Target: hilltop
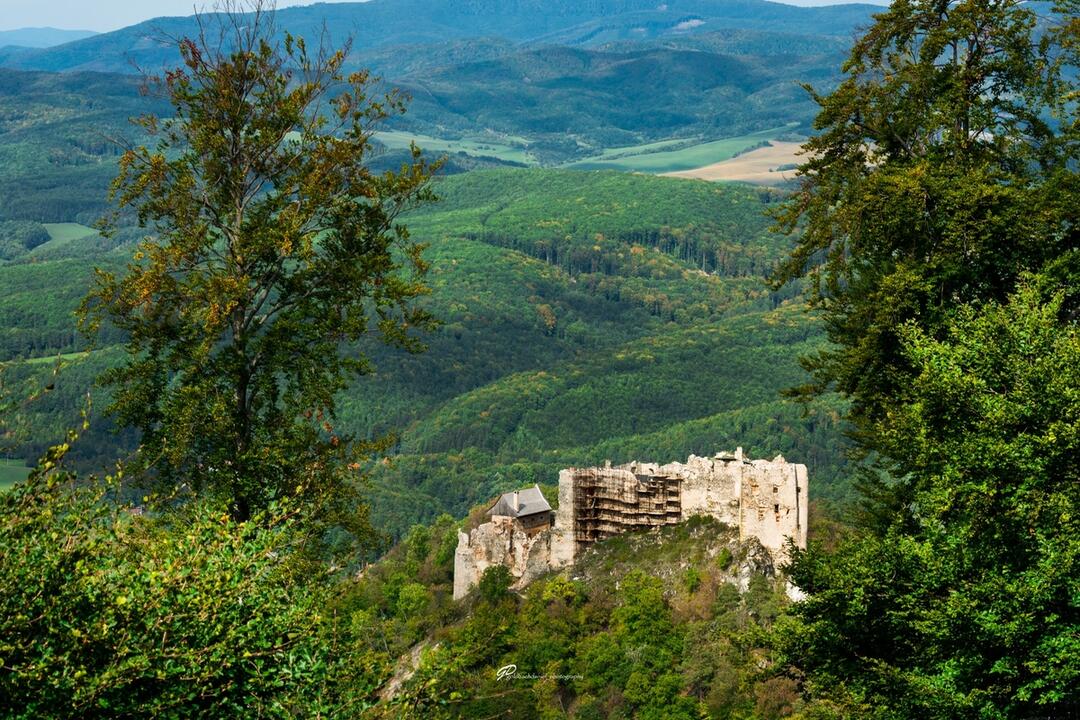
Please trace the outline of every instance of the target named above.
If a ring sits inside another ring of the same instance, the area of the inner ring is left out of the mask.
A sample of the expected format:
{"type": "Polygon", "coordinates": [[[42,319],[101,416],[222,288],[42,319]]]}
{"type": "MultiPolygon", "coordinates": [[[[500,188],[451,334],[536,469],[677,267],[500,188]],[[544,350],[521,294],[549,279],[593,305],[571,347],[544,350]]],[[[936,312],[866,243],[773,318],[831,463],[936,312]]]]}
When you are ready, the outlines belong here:
{"type": "Polygon", "coordinates": [[[30,27],[10,30],[0,30],[0,48],[8,47],[35,48],[46,48],[84,39],[96,35],[96,32],[87,30],[68,30],[49,27],[30,27]]]}
{"type": "Polygon", "coordinates": [[[799,708],[795,682],[780,675],[766,639],[787,605],[785,582],[765,551],[753,541],[740,542],[736,531],[701,516],[656,532],[623,535],[594,544],[572,568],[538,580],[518,594],[506,592],[508,578],[493,568],[484,577],[478,589],[462,603],[453,603],[449,581],[458,524],[444,516],[429,527],[416,526],[402,543],[353,583],[333,607],[361,639],[357,648],[367,672],[361,694],[381,702],[370,717],[394,717],[406,707],[417,716],[453,718],[508,716],[531,719],[571,713],[574,717],[617,716],[689,718],[715,713],[725,717],[781,717],[799,708]]]}

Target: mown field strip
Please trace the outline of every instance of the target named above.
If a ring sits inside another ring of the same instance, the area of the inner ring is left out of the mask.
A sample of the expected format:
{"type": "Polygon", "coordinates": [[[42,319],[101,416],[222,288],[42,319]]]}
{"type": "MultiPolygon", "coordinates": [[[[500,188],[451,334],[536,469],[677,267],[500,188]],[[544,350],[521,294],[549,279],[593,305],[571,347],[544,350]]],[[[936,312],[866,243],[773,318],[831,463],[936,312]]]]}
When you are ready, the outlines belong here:
{"type": "Polygon", "coordinates": [[[769,147],[758,148],[725,161],[685,171],[664,173],[668,176],[713,181],[722,181],[745,182],[762,185],[776,185],[795,178],[795,170],[791,167],[802,161],[803,157],[799,154],[801,143],[772,141],[769,147]]]}
{"type": "Polygon", "coordinates": [[[25,466],[22,461],[0,460],[0,492],[6,491],[13,485],[26,479],[32,469],[25,466]]]}
{"type": "Polygon", "coordinates": [[[609,169],[656,174],[664,174],[695,169],[727,160],[760,143],[773,140],[777,136],[790,131],[790,127],[784,126],[745,135],[700,143],[672,150],[648,150],[674,141],[666,141],[628,148],[612,148],[597,156],[567,164],[567,168],[588,170],[599,169],[609,169]]]}
{"type": "Polygon", "coordinates": [[[382,131],[375,133],[376,139],[391,149],[407,149],[413,142],[424,151],[435,154],[464,152],[469,155],[494,157],[505,161],[533,165],[537,164],[535,158],[525,150],[524,146],[483,139],[464,139],[455,140],[439,138],[401,131],[382,131]]]}

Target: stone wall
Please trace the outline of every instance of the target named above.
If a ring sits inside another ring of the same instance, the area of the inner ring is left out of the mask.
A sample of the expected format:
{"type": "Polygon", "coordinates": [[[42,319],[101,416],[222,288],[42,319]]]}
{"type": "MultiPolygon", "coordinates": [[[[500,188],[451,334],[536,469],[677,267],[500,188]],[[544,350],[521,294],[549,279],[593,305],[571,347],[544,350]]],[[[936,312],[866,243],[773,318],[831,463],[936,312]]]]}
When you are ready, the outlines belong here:
{"type": "Polygon", "coordinates": [[[482,524],[469,533],[459,532],[457,548],[455,552],[454,585],[454,599],[461,599],[475,585],[488,567],[498,564],[505,565],[516,580],[515,587],[521,587],[554,568],[550,549],[553,536],[550,525],[529,528],[513,518],[495,515],[490,522],[482,524]]]}
{"type": "Polygon", "coordinates": [[[485,569],[493,564],[506,564],[515,580],[514,587],[521,587],[546,572],[568,566],[592,543],[617,534],[681,522],[695,515],[708,515],[739,531],[740,540],[756,538],[778,563],[784,559],[788,537],[800,548],[806,545],[807,517],[807,466],[789,463],[781,456],[771,460],[746,460],[740,447],[735,453],[721,453],[711,457],[690,456],[686,463],[655,464],[635,462],[615,467],[563,469],[559,477],[559,502],[553,527],[531,528],[513,518],[498,516],[468,533],[460,533],[455,559],[454,598],[463,598],[479,580],[485,569]]]}
{"type": "Polygon", "coordinates": [[[708,515],[739,529],[741,539],[755,537],[780,560],[789,536],[800,547],[806,547],[807,517],[807,469],[805,465],[789,463],[781,456],[768,460],[747,460],[740,447],[735,453],[721,453],[709,458],[691,455],[685,464],[673,463],[662,466],[634,463],[635,472],[651,472],[682,477],[682,515],[684,520],[695,515],[708,515]]]}

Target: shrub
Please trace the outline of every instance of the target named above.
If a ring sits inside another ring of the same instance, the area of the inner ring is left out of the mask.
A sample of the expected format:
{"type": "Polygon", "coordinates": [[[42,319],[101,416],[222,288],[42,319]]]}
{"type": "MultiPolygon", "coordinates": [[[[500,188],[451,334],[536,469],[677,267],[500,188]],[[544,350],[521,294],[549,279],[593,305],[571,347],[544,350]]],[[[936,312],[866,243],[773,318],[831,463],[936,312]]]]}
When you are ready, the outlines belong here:
{"type": "Polygon", "coordinates": [[[107,501],[102,485],[75,488],[67,474],[39,470],[28,482],[0,496],[0,659],[6,671],[0,675],[0,702],[12,718],[61,717],[284,717],[324,715],[334,707],[330,680],[337,657],[330,656],[329,625],[320,614],[325,590],[306,580],[297,556],[294,529],[285,512],[241,524],[230,520],[224,508],[202,501],[152,517],[107,501]]]}

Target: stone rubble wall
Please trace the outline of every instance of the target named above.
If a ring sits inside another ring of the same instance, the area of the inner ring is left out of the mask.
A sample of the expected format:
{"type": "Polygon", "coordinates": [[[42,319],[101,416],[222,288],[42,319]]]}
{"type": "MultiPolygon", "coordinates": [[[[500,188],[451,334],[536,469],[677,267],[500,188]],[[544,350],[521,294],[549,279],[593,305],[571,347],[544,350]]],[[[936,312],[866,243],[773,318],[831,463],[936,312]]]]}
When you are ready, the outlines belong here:
{"type": "Polygon", "coordinates": [[[570,566],[591,541],[621,532],[678,523],[696,515],[710,516],[739,531],[740,540],[757,539],[777,563],[784,561],[789,538],[799,547],[806,547],[807,519],[807,466],[789,463],[781,456],[771,460],[746,460],[740,447],[735,453],[723,453],[710,457],[690,456],[686,463],[659,464],[634,462],[616,467],[563,469],[559,477],[559,502],[553,527],[528,532],[513,518],[496,516],[469,533],[460,533],[455,558],[454,599],[464,597],[490,565],[505,564],[515,579],[514,588],[520,588],[547,572],[570,566]],[[666,504],[656,498],[667,494],[666,504]]]}

